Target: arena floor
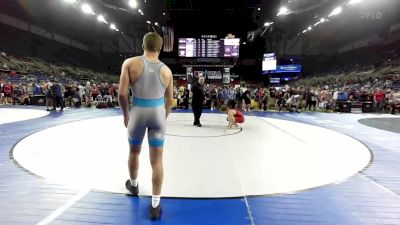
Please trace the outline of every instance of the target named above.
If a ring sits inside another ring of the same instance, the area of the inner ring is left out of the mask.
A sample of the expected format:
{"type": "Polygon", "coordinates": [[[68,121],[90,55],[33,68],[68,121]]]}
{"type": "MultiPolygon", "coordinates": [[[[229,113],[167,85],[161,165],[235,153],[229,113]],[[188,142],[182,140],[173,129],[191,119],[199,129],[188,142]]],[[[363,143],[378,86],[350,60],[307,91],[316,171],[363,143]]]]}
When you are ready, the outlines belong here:
{"type": "Polygon", "coordinates": [[[399,116],[366,114],[308,113],[265,113],[259,112],[247,113],[246,122],[238,129],[226,129],[225,115],[208,111],[202,115],[203,128],[192,127],[192,114],[188,111],[176,111],[169,117],[164,157],[165,175],[162,204],[163,216],[161,220],[153,222],[148,219],[151,181],[147,142],[143,144],[139,181],[141,189],[139,199],[125,195],[124,182],[128,178],[127,163],[128,145],[120,111],[115,109],[68,109],[63,112],[48,113],[41,107],[0,107],[0,118],[0,224],[66,224],[70,225],[97,224],[214,224],[219,225],[252,224],[400,224],[400,134],[363,125],[358,120],[398,121],[399,116]]]}

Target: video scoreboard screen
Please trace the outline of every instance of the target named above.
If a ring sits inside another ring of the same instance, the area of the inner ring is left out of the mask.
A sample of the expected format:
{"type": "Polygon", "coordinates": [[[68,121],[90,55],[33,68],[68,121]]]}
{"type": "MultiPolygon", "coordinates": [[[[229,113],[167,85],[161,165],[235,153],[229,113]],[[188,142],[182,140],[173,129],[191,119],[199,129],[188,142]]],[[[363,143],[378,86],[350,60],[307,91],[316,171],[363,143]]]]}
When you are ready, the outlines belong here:
{"type": "Polygon", "coordinates": [[[281,59],[280,62],[283,63],[291,63],[289,64],[279,64],[275,53],[267,53],[263,55],[262,68],[262,73],[264,74],[279,73],[301,73],[302,71],[302,65],[300,64],[294,64],[296,63],[300,63],[296,60],[295,62],[293,59],[290,59],[290,62],[286,62],[281,59]]]}
{"type": "Polygon", "coordinates": [[[227,39],[229,38],[222,39],[200,38],[179,38],[178,47],[178,53],[180,57],[203,57],[207,58],[218,57],[230,57],[235,58],[239,57],[239,53],[240,39],[236,38],[227,39]]]}
{"type": "Polygon", "coordinates": [[[277,62],[276,58],[275,53],[268,53],[264,55],[262,63],[262,70],[265,71],[275,71],[277,67],[277,62]]]}

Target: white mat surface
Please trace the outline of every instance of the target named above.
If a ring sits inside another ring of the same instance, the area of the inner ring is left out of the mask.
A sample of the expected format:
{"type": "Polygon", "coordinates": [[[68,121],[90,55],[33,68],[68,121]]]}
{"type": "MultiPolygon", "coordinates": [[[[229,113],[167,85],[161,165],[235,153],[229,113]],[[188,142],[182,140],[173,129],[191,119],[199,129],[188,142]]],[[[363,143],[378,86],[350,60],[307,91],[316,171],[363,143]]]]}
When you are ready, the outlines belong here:
{"type": "Polygon", "coordinates": [[[26,120],[33,119],[45,116],[49,114],[50,113],[44,110],[24,109],[1,108],[0,108],[0,125],[2,124],[16,122],[26,120]]]}
{"type": "MultiPolygon", "coordinates": [[[[162,195],[172,197],[190,197],[194,198],[209,197],[213,198],[295,192],[344,180],[360,171],[369,163],[371,156],[367,148],[359,142],[345,135],[326,129],[294,122],[265,118],[247,116],[242,132],[226,129],[226,116],[219,114],[203,114],[202,118],[203,128],[191,127],[193,114],[171,114],[168,120],[168,126],[164,156],[165,175],[162,195]]],[[[69,123],[44,130],[22,140],[14,149],[14,157],[22,166],[36,174],[60,183],[73,186],[82,186],[105,191],[125,193],[124,183],[128,176],[127,160],[128,156],[128,143],[122,117],[109,117],[69,123]]],[[[143,145],[139,175],[140,195],[151,195],[151,170],[146,139],[143,145]]]]}

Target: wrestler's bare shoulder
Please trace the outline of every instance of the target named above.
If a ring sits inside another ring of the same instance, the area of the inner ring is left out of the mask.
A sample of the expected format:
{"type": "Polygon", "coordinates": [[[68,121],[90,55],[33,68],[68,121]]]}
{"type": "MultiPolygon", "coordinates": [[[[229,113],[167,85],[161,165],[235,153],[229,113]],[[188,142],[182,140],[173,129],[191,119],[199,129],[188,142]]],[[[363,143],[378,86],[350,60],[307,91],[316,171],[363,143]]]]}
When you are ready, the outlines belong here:
{"type": "Polygon", "coordinates": [[[128,66],[133,64],[133,65],[137,64],[141,64],[143,60],[142,60],[140,56],[135,56],[137,57],[132,57],[125,60],[124,63],[124,64],[128,65],[128,66]]]}

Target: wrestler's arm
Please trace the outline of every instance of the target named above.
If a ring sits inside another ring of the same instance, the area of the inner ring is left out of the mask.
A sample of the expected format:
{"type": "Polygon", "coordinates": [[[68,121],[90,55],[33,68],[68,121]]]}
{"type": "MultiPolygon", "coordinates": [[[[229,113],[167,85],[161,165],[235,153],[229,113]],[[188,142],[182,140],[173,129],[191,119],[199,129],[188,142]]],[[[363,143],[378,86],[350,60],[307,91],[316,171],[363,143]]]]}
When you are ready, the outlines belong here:
{"type": "Polygon", "coordinates": [[[229,122],[234,123],[235,121],[234,114],[235,116],[235,111],[233,110],[229,110],[228,113],[228,118],[229,122]]]}
{"type": "Polygon", "coordinates": [[[232,128],[232,127],[235,123],[234,113],[236,113],[232,110],[229,110],[228,113],[228,119],[229,123],[228,127],[231,128],[232,128]]]}
{"type": "Polygon", "coordinates": [[[169,81],[168,80],[168,85],[165,91],[165,102],[166,116],[167,118],[172,109],[173,105],[173,79],[171,70],[167,67],[163,70],[163,74],[169,81]]]}
{"type": "Polygon", "coordinates": [[[122,66],[120,78],[119,88],[118,95],[119,104],[122,110],[124,119],[124,123],[125,127],[127,127],[129,120],[129,105],[128,94],[130,81],[129,72],[129,68],[127,60],[126,59],[122,66]]]}

